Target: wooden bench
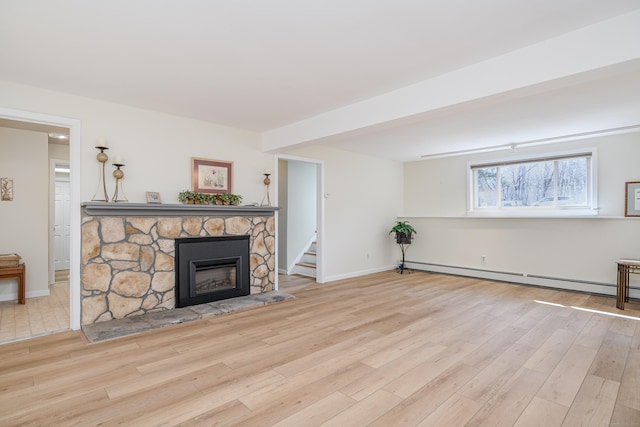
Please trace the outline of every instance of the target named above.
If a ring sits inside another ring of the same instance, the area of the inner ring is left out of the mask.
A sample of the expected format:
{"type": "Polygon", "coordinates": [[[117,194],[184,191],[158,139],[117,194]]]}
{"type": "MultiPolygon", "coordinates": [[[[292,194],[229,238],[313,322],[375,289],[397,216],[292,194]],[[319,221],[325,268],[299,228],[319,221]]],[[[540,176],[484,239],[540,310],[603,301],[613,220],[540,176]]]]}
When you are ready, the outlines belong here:
{"type": "Polygon", "coordinates": [[[14,267],[0,267],[0,280],[13,279],[18,279],[18,304],[25,304],[25,296],[26,270],[26,266],[24,263],[14,267]]]}

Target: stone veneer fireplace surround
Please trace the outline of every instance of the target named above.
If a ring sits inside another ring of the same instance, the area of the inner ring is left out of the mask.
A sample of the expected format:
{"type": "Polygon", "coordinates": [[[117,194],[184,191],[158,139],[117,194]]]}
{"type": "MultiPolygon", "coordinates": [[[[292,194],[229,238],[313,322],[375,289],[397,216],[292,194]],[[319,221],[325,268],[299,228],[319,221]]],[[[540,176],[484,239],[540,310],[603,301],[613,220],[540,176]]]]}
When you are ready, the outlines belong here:
{"type": "Polygon", "coordinates": [[[88,202],[82,204],[81,295],[81,323],[85,325],[176,308],[175,287],[175,239],[194,237],[235,236],[249,235],[249,281],[251,294],[274,291],[276,270],[275,261],[275,207],[183,205],[88,202]]]}

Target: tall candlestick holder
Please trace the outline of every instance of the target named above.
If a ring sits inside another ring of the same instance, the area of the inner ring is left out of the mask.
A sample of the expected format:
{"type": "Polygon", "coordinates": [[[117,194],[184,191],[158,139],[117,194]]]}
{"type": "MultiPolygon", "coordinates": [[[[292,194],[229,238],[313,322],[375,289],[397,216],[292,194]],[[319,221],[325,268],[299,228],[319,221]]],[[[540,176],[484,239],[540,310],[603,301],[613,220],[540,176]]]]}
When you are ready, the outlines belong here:
{"type": "Polygon", "coordinates": [[[122,185],[122,181],[124,177],[124,172],[120,169],[126,165],[119,163],[112,163],[117,169],[113,171],[113,175],[116,181],[116,188],[111,202],[129,202],[124,193],[122,185]]]}
{"type": "Polygon", "coordinates": [[[271,206],[269,191],[269,187],[271,182],[269,176],[270,178],[270,173],[265,173],[264,175],[265,177],[263,183],[264,181],[265,189],[265,194],[261,203],[261,206],[271,206]]]}
{"type": "Polygon", "coordinates": [[[99,181],[97,189],[95,194],[92,199],[92,201],[99,201],[108,202],[109,198],[107,193],[105,177],[105,165],[108,159],[107,155],[104,151],[110,148],[103,146],[95,146],[96,149],[100,150],[96,157],[97,161],[100,163],[99,170],[99,181]]]}

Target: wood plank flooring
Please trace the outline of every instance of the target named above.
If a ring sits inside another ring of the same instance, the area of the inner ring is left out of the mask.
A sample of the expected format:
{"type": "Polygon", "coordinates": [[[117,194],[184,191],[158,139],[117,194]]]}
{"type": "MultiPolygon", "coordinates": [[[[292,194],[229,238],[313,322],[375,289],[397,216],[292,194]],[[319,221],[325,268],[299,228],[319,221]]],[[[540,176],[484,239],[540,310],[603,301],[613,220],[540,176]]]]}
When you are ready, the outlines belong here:
{"type": "Polygon", "coordinates": [[[615,298],[603,297],[436,274],[386,272],[320,285],[293,276],[281,279],[281,290],[296,295],[295,300],[247,311],[202,320],[91,345],[76,331],[0,345],[0,425],[268,426],[640,426],[640,303],[630,302],[624,311],[615,309],[615,298]]]}

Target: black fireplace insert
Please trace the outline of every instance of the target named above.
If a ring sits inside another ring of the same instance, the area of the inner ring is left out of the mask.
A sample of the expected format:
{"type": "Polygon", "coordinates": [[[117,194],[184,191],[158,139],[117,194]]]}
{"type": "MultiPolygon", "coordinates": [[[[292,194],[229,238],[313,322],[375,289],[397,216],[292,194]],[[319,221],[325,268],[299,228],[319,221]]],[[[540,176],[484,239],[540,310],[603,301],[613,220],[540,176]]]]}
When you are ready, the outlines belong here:
{"type": "Polygon", "coordinates": [[[249,235],[227,236],[184,238],[175,239],[176,308],[179,308],[242,296],[250,295],[249,246],[249,235]]]}

